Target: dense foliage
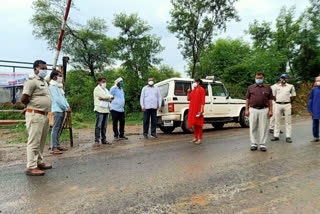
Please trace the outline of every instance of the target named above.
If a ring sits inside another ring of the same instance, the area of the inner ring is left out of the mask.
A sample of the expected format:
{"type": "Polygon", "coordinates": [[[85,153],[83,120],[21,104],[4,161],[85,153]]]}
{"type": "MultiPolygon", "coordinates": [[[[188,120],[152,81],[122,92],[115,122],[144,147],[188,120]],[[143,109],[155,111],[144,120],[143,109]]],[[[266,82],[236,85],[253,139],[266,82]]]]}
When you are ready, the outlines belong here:
{"type": "MultiPolygon", "coordinates": [[[[238,0],[221,0],[217,1],[203,0],[171,0],[173,8],[170,12],[171,19],[168,23],[168,30],[178,38],[182,54],[189,64],[187,74],[191,77],[203,77],[213,74],[218,80],[222,80],[231,92],[232,97],[243,98],[248,86],[254,82],[255,73],[260,71],[265,73],[265,83],[274,84],[276,77],[286,72],[290,77],[289,81],[297,86],[301,83],[310,81],[320,74],[320,43],[319,39],[320,31],[320,0],[310,0],[310,6],[301,13],[297,15],[294,7],[281,9],[279,14],[273,22],[259,21],[255,20],[248,27],[247,33],[253,42],[246,42],[241,39],[224,38],[211,42],[219,30],[225,30],[227,22],[231,20],[239,20],[234,4],[238,0]]],[[[148,76],[153,76],[156,82],[172,77],[181,76],[169,66],[161,65],[162,59],[158,56],[164,48],[160,43],[161,38],[150,33],[152,28],[146,21],[139,18],[137,14],[129,14],[121,13],[115,15],[112,24],[118,29],[118,35],[113,39],[106,34],[108,29],[105,20],[95,17],[88,20],[84,25],[69,19],[63,43],[63,52],[70,56],[72,65],[76,70],[68,72],[67,91],[68,99],[75,110],[88,112],[93,110],[92,92],[96,84],[96,78],[101,76],[108,77],[108,89],[112,86],[115,79],[121,76],[124,80],[124,90],[126,94],[126,108],[129,113],[139,111],[139,98],[142,87],[146,84],[148,76]]],[[[63,16],[65,0],[34,0],[33,5],[35,13],[30,20],[34,27],[34,35],[47,41],[50,48],[54,49],[59,33],[62,20],[58,18],[63,16]]]]}
{"type": "MultiPolygon", "coordinates": [[[[287,73],[290,77],[289,81],[298,87],[301,83],[311,81],[320,74],[320,43],[319,39],[320,31],[320,1],[311,1],[312,6],[306,9],[300,16],[296,16],[295,8],[286,9],[282,8],[279,15],[275,21],[275,25],[270,22],[261,22],[255,21],[251,23],[247,32],[253,41],[252,46],[240,39],[220,39],[209,45],[204,51],[197,66],[197,70],[196,77],[204,77],[208,75],[213,75],[218,79],[223,80],[231,91],[231,95],[241,98],[243,98],[245,94],[247,86],[253,83],[255,73],[259,71],[264,72],[266,83],[271,84],[275,84],[275,79],[283,73],[287,73]]],[[[191,76],[192,70],[192,62],[190,62],[189,70],[187,71],[191,76]]]]}
{"type": "MultiPolygon", "coordinates": [[[[90,74],[88,71],[80,70],[72,70],[67,73],[66,92],[68,101],[72,108],[76,112],[80,112],[92,114],[94,108],[93,101],[93,91],[97,84],[90,76],[90,74]]],[[[142,89],[147,83],[147,79],[142,80],[142,79],[138,82],[130,75],[128,73],[125,69],[121,68],[117,69],[108,69],[101,73],[97,74],[97,78],[99,77],[103,77],[107,78],[107,88],[109,89],[114,86],[114,82],[118,77],[122,77],[124,80],[124,88],[126,103],[126,112],[129,113],[140,111],[139,98],[140,100],[140,93],[142,89]],[[132,93],[134,87],[137,94],[132,93]]],[[[171,67],[164,65],[158,68],[154,67],[147,71],[146,76],[153,76],[156,82],[157,82],[173,77],[180,77],[180,73],[175,72],[171,67]]]]}
{"type": "Polygon", "coordinates": [[[185,59],[190,61],[192,65],[190,76],[193,78],[196,74],[196,66],[201,56],[204,49],[211,43],[213,35],[219,30],[225,30],[227,22],[233,19],[239,20],[234,6],[234,4],[237,0],[221,0],[217,1],[207,0],[170,0],[174,8],[170,11],[171,19],[168,26],[169,31],[175,34],[180,41],[179,46],[182,50],[182,54],[185,59]]]}

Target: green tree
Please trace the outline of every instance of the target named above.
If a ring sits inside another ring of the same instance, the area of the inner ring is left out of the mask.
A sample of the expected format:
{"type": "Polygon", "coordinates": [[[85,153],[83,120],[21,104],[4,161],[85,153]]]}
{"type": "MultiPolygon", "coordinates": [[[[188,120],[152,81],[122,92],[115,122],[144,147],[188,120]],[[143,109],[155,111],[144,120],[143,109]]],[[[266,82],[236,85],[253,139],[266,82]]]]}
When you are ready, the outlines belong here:
{"type": "Polygon", "coordinates": [[[164,49],[160,43],[160,38],[154,35],[150,34],[152,28],[144,21],[139,18],[137,14],[133,14],[129,15],[122,13],[115,15],[113,23],[115,27],[119,28],[120,34],[118,37],[118,57],[121,62],[122,60],[122,66],[126,69],[133,72],[136,77],[144,78],[145,74],[152,66],[160,63],[163,60],[156,56],[164,49]]]}
{"type": "MultiPolygon", "coordinates": [[[[204,78],[206,76],[210,75],[214,75],[217,79],[221,78],[224,73],[225,69],[235,65],[241,64],[246,57],[251,53],[251,48],[248,44],[239,39],[220,39],[215,42],[211,44],[205,49],[203,54],[200,60],[200,63],[197,69],[198,71],[196,77],[204,78]]],[[[191,77],[192,68],[188,72],[191,77]]]]}
{"type": "MultiPolygon", "coordinates": [[[[113,39],[108,38],[105,34],[107,30],[107,27],[103,19],[93,18],[87,21],[86,25],[82,25],[74,22],[70,17],[66,28],[64,38],[62,45],[62,51],[66,54],[70,55],[72,64],[77,68],[90,70],[90,74],[93,78],[97,70],[102,71],[104,67],[113,63],[114,54],[115,48],[114,50],[115,43],[113,39]]],[[[36,37],[46,40],[49,48],[53,50],[56,48],[66,4],[66,0],[35,0],[33,3],[33,8],[35,11],[30,21],[34,28],[33,33],[36,37]]]]}
{"type": "Polygon", "coordinates": [[[170,11],[171,19],[168,26],[169,31],[175,34],[180,41],[179,46],[182,50],[182,54],[184,58],[192,63],[192,67],[191,78],[195,77],[196,73],[196,67],[203,51],[211,42],[215,30],[225,30],[227,21],[234,19],[238,20],[238,18],[234,5],[235,0],[221,0],[217,1],[207,0],[170,0],[174,8],[170,11]]]}
{"type": "Polygon", "coordinates": [[[272,22],[269,22],[263,21],[260,23],[256,20],[254,20],[254,22],[249,24],[249,29],[245,32],[249,34],[250,34],[251,38],[253,41],[253,45],[255,48],[264,49],[269,49],[272,47],[273,43],[273,39],[272,22]]]}
{"type": "Polygon", "coordinates": [[[282,8],[279,15],[276,20],[276,30],[274,33],[274,39],[276,47],[277,50],[287,58],[286,62],[285,62],[281,65],[281,69],[280,71],[281,73],[285,73],[287,69],[287,65],[288,66],[292,76],[296,76],[295,74],[295,70],[293,66],[293,62],[297,51],[296,44],[297,37],[299,32],[299,21],[295,19],[295,8],[293,7],[288,10],[284,7],[285,8],[282,8]]]}
{"type": "Polygon", "coordinates": [[[181,74],[179,72],[175,72],[173,68],[167,65],[161,65],[159,68],[155,67],[151,68],[148,72],[148,77],[153,77],[156,83],[170,78],[177,77],[181,77],[181,74]]]}
{"type": "Polygon", "coordinates": [[[88,71],[80,70],[72,70],[67,73],[67,74],[66,91],[67,99],[73,111],[78,112],[93,112],[94,107],[93,98],[93,91],[96,86],[96,82],[91,78],[90,79],[90,74],[88,71]]]}
{"type": "Polygon", "coordinates": [[[254,42],[254,48],[259,49],[258,52],[263,52],[263,50],[271,51],[272,53],[279,52],[276,54],[281,55],[281,65],[278,71],[280,73],[285,73],[288,66],[292,76],[295,76],[295,72],[293,64],[297,50],[296,42],[299,31],[299,20],[295,18],[295,8],[293,7],[287,10],[284,6],[280,12],[276,20],[275,30],[272,30],[271,24],[273,23],[264,21],[260,24],[256,19],[252,24],[249,25],[249,30],[247,31],[251,36],[251,38],[254,42]]]}
{"type": "Polygon", "coordinates": [[[115,15],[113,23],[115,27],[119,28],[120,34],[117,39],[118,58],[122,63],[123,68],[119,74],[124,78],[124,89],[126,96],[127,110],[130,112],[136,111],[140,109],[139,104],[139,99],[142,87],[144,86],[147,78],[148,71],[155,65],[159,64],[162,60],[156,56],[163,50],[163,48],[160,43],[160,38],[154,35],[150,34],[151,27],[146,22],[142,20],[135,14],[127,15],[123,13],[115,15]]]}
{"type": "Polygon", "coordinates": [[[315,0],[311,0],[311,6],[305,10],[303,14],[300,17],[300,31],[297,37],[297,45],[299,46],[299,50],[295,61],[294,62],[294,66],[297,71],[298,80],[306,81],[310,81],[314,79],[314,77],[320,75],[320,44],[319,40],[320,30],[320,19],[319,15],[320,11],[320,1],[315,0]]]}

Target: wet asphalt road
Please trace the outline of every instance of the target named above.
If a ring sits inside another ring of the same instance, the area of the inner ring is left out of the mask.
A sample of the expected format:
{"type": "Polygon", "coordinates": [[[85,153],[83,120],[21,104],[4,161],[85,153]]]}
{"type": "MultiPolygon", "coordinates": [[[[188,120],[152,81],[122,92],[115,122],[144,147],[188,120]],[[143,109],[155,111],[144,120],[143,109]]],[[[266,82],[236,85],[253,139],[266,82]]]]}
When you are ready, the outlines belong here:
{"type": "Polygon", "coordinates": [[[303,120],[295,122],[293,136],[294,144],[288,144],[283,141],[268,144],[268,152],[249,152],[248,129],[232,128],[217,131],[213,130],[204,132],[204,141],[202,145],[198,146],[189,142],[192,136],[179,133],[171,135],[159,135],[159,139],[143,141],[121,149],[112,149],[87,156],[59,159],[54,162],[54,169],[48,171],[44,177],[28,177],[23,175],[25,165],[17,165],[0,168],[0,213],[7,213],[291,213],[320,213],[320,143],[310,143],[311,135],[311,120],[303,120]]]}

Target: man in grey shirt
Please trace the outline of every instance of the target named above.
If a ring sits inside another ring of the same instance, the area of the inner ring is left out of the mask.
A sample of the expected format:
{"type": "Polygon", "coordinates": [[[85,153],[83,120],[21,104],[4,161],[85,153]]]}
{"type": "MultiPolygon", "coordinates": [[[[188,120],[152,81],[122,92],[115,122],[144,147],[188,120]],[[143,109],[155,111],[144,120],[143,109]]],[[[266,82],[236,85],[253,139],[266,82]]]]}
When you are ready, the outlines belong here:
{"type": "Polygon", "coordinates": [[[150,118],[151,116],[151,137],[153,138],[157,138],[156,130],[157,120],[156,115],[157,117],[157,110],[161,109],[162,98],[161,97],[160,92],[157,86],[154,86],[154,80],[151,76],[149,79],[148,77],[148,85],[143,88],[141,93],[140,102],[141,107],[143,112],[144,112],[143,127],[143,134],[146,139],[148,138],[149,124],[150,118]]]}

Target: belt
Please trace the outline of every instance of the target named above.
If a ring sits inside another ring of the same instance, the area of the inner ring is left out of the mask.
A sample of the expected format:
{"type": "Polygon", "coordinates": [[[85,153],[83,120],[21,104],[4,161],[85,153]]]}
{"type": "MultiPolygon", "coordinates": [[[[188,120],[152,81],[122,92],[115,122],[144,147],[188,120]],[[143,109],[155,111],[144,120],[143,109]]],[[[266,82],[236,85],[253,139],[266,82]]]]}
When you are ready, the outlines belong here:
{"type": "Polygon", "coordinates": [[[32,112],[43,115],[47,115],[49,113],[37,110],[30,109],[26,109],[26,112],[32,113],[32,112]]]}
{"type": "Polygon", "coordinates": [[[259,110],[267,108],[270,108],[268,106],[262,107],[251,107],[250,105],[250,108],[259,109],[259,110]]]}
{"type": "Polygon", "coordinates": [[[275,102],[278,104],[290,104],[292,102],[275,102]]]}

